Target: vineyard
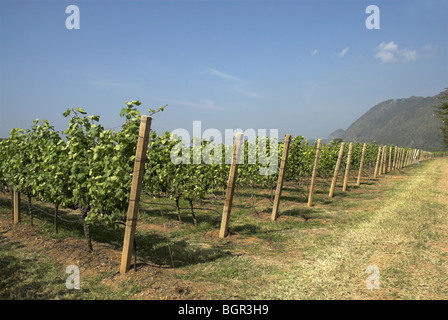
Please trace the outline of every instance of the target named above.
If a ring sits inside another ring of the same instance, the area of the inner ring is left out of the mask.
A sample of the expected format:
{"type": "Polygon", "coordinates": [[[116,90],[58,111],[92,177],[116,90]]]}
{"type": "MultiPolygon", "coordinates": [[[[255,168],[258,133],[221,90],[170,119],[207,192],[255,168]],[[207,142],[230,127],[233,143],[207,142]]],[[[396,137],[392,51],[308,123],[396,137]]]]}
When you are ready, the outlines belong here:
{"type": "MultiPolygon", "coordinates": [[[[248,194],[245,206],[256,211],[257,203],[266,200],[272,210],[271,223],[283,214],[281,207],[281,189],[295,190],[301,195],[299,205],[313,207],[313,197],[317,192],[329,198],[335,197],[335,188],[349,193],[351,187],[358,187],[376,180],[380,176],[432,159],[446,156],[445,152],[431,152],[393,145],[378,145],[374,142],[350,142],[334,141],[323,145],[320,140],[310,142],[302,136],[292,137],[288,135],[276,141],[267,137],[256,137],[255,141],[236,139],[234,147],[203,140],[189,145],[167,131],[160,135],[150,130],[141,182],[142,203],[146,206],[157,208],[162,213],[164,207],[175,212],[175,219],[179,223],[191,223],[194,228],[200,228],[203,211],[221,219],[221,238],[232,233],[231,211],[233,192],[248,194]],[[236,167],[235,156],[241,146],[241,160],[236,167]],[[198,158],[197,154],[209,156],[198,158]],[[215,206],[207,206],[212,201],[215,206]],[[173,158],[183,160],[175,162],[173,158]]],[[[4,194],[10,193],[12,213],[15,224],[20,221],[20,196],[27,198],[29,220],[32,226],[36,214],[45,214],[53,217],[54,230],[57,234],[60,222],[77,222],[82,224],[88,251],[93,251],[91,230],[101,228],[116,230],[128,222],[126,214],[130,206],[133,180],[134,164],[139,161],[137,144],[142,116],[135,106],[140,106],[140,101],[132,101],[120,112],[125,121],[119,131],[107,129],[100,124],[98,115],[88,116],[86,111],[80,108],[67,110],[63,115],[69,119],[68,128],[60,133],[46,120],[35,120],[29,129],[13,129],[8,138],[0,142],[0,187],[4,194]],[[59,211],[69,209],[79,214],[79,219],[63,217],[59,211]],[[32,202],[47,203],[46,209],[34,206],[32,202]]],[[[220,226],[216,219],[212,219],[210,228],[218,230],[220,226]]],[[[162,107],[157,110],[149,110],[150,115],[164,111],[162,107]]],[[[167,215],[171,220],[174,215],[167,215]]]]}

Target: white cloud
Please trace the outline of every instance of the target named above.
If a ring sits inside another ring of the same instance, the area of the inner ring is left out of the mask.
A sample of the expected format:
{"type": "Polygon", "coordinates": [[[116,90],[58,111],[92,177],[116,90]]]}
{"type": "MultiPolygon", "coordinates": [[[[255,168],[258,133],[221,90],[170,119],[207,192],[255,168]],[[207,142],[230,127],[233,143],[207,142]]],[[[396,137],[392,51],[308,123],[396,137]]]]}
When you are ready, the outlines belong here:
{"type": "Polygon", "coordinates": [[[388,43],[383,42],[377,47],[381,50],[393,52],[396,52],[398,48],[398,45],[393,42],[395,41],[391,41],[388,43]]]}
{"type": "Polygon", "coordinates": [[[248,81],[244,80],[240,78],[219,70],[211,68],[207,68],[207,69],[206,73],[226,80],[229,80],[234,83],[231,86],[235,92],[237,92],[251,98],[260,98],[263,96],[255,92],[248,90],[247,88],[249,85],[248,81]]]}
{"type": "Polygon", "coordinates": [[[339,54],[338,52],[338,56],[342,58],[343,57],[344,57],[347,52],[348,52],[350,48],[348,47],[344,48],[339,54]]]}
{"type": "Polygon", "coordinates": [[[426,58],[430,58],[438,51],[439,47],[439,45],[436,45],[428,44],[422,47],[422,52],[426,58]]]}
{"type": "Polygon", "coordinates": [[[396,62],[397,60],[393,51],[390,51],[382,49],[375,55],[375,58],[379,58],[380,59],[382,63],[392,62],[396,62]]]}
{"type": "Polygon", "coordinates": [[[207,69],[206,73],[212,75],[217,76],[221,78],[233,81],[239,83],[244,83],[245,81],[239,78],[226,73],[216,69],[211,68],[207,68],[207,69]]]}
{"type": "Polygon", "coordinates": [[[417,52],[414,50],[410,50],[406,48],[402,50],[401,50],[400,54],[402,55],[406,62],[407,61],[413,61],[417,59],[417,52]]]}
{"type": "Polygon", "coordinates": [[[318,52],[317,48],[316,50],[315,48],[311,53],[312,56],[316,55],[318,52]]]}
{"type": "Polygon", "coordinates": [[[416,50],[405,48],[400,50],[398,46],[393,40],[388,43],[384,42],[377,46],[376,50],[378,51],[374,58],[380,59],[382,63],[390,63],[402,61],[404,62],[413,61],[417,60],[417,54],[416,50]]]}

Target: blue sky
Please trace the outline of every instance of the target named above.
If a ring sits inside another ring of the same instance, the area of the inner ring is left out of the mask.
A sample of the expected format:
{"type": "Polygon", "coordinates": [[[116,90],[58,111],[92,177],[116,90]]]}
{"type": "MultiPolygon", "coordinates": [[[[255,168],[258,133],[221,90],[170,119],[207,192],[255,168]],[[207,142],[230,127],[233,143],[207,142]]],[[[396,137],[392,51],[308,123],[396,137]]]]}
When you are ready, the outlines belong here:
{"type": "Polygon", "coordinates": [[[142,112],[167,104],[166,111],[155,116],[152,128],[158,132],[183,128],[192,132],[193,120],[202,120],[202,129],[279,129],[279,134],[304,135],[308,139],[325,138],[335,129],[347,127],[374,105],[387,99],[415,96],[433,96],[448,87],[448,1],[399,1],[375,1],[294,1],[188,1],[96,1],[42,1],[0,0],[0,137],[7,137],[11,129],[16,127],[29,128],[35,118],[47,119],[59,130],[65,129],[69,120],[61,115],[69,107],[84,107],[89,114],[100,115],[102,124],[107,128],[119,127],[122,121],[118,114],[127,101],[140,99],[142,112]],[[380,30],[368,30],[365,25],[367,17],[366,6],[376,4],[380,11],[380,30]],[[65,27],[68,5],[77,5],[80,11],[80,28],[70,30],[65,27]]]}

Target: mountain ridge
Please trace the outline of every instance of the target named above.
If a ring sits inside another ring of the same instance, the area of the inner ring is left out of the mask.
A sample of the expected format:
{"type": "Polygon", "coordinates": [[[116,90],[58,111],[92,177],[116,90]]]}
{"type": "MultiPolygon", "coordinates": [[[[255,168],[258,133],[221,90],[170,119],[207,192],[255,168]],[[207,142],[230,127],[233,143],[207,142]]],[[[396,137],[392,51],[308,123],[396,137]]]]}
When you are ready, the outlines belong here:
{"type": "Polygon", "coordinates": [[[440,133],[441,120],[433,116],[434,112],[434,107],[438,102],[435,97],[426,97],[412,96],[408,98],[389,99],[379,103],[372,107],[349,126],[346,130],[338,129],[329,134],[328,140],[340,139],[347,141],[353,141],[370,142],[375,141],[379,144],[386,144],[390,143],[398,146],[409,147],[428,150],[439,150],[443,148],[442,143],[442,137],[440,133]]]}

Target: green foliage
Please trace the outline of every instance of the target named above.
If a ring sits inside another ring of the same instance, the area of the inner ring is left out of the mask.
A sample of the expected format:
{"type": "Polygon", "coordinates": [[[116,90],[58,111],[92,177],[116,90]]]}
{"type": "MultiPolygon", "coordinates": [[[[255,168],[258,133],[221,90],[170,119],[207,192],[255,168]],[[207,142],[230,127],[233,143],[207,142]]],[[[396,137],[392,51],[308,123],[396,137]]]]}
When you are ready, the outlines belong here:
{"type": "MultiPolygon", "coordinates": [[[[90,115],[82,108],[67,109],[62,115],[70,119],[67,129],[63,131],[61,136],[47,120],[40,121],[36,119],[30,129],[12,129],[9,138],[0,142],[0,187],[15,188],[19,192],[33,195],[63,208],[75,205],[90,213],[85,220],[89,225],[101,222],[111,225],[127,209],[140,122],[141,114],[137,107],[141,104],[138,100],[126,103],[120,114],[125,119],[120,131],[105,130],[99,122],[100,116],[90,115]]],[[[164,106],[157,110],[149,109],[150,114],[164,111],[164,106]]]]}
{"type": "Polygon", "coordinates": [[[288,164],[285,171],[285,178],[288,180],[296,180],[296,181],[302,177],[310,176],[312,172],[314,163],[315,152],[315,148],[311,145],[309,145],[307,140],[302,136],[297,136],[292,139],[290,144],[288,158],[288,164]]]}
{"type": "Polygon", "coordinates": [[[439,103],[435,106],[434,105],[435,110],[434,115],[442,121],[440,128],[441,133],[443,138],[443,144],[447,149],[448,147],[448,88],[446,88],[445,91],[441,92],[436,98],[437,99],[439,103]]]}
{"type": "MultiPolygon", "coordinates": [[[[47,120],[40,121],[36,119],[30,129],[13,129],[8,139],[0,141],[0,187],[14,188],[23,193],[34,195],[63,208],[75,205],[87,214],[84,219],[89,224],[103,223],[111,227],[124,215],[128,206],[141,114],[137,107],[142,104],[139,100],[126,103],[120,114],[124,121],[120,131],[106,130],[99,122],[101,117],[89,114],[82,108],[67,109],[63,115],[69,119],[68,128],[59,134],[47,120]]],[[[192,139],[188,143],[167,131],[160,135],[151,130],[149,137],[147,156],[143,181],[143,191],[155,197],[167,197],[175,200],[177,205],[182,197],[191,203],[211,195],[224,192],[227,184],[233,147],[211,141],[192,139]]],[[[275,191],[285,141],[259,136],[254,141],[244,140],[242,161],[239,165],[237,187],[260,188],[275,191]]],[[[291,139],[285,176],[287,180],[296,181],[312,175],[316,151],[316,142],[310,143],[302,135],[291,139]]],[[[332,177],[342,141],[336,140],[322,145],[319,162],[318,175],[326,179],[332,177]]],[[[363,144],[355,140],[351,160],[351,169],[359,168],[363,144]]],[[[376,161],[378,147],[376,142],[367,144],[365,163],[376,161]]],[[[165,107],[148,110],[150,116],[163,111],[165,107]]],[[[342,163],[346,162],[348,149],[346,145],[342,163]]]]}

